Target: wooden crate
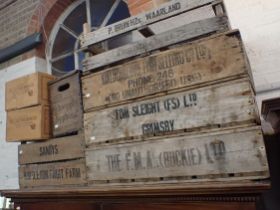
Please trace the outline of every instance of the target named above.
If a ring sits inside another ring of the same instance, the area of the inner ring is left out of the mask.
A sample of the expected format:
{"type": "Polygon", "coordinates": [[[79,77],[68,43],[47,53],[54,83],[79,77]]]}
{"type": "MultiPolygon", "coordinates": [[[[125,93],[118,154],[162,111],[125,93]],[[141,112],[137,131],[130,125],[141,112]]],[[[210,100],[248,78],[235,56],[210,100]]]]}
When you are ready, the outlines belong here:
{"type": "Polygon", "coordinates": [[[75,136],[70,136],[54,139],[48,140],[43,142],[39,142],[27,144],[23,144],[19,145],[18,150],[18,156],[19,164],[22,165],[24,164],[39,163],[58,161],[76,159],[85,157],[84,150],[85,146],[84,145],[84,135],[73,135],[75,136]]]}
{"type": "Polygon", "coordinates": [[[190,131],[200,129],[206,129],[216,127],[223,127],[244,124],[254,124],[258,118],[254,97],[250,83],[247,79],[241,79],[232,81],[176,93],[174,93],[135,102],[125,105],[118,106],[86,113],[84,117],[85,136],[87,144],[98,143],[103,143],[120,140],[129,140],[139,138],[147,138],[147,136],[158,135],[190,131]]]}
{"type": "Polygon", "coordinates": [[[6,141],[10,142],[15,141],[23,141],[38,140],[47,139],[51,136],[50,119],[50,110],[48,105],[40,105],[38,106],[31,107],[18,110],[7,111],[7,116],[6,140],[6,141]]]}
{"type": "Polygon", "coordinates": [[[88,111],[100,108],[106,106],[110,106],[123,103],[133,99],[162,92],[200,85],[205,85],[218,82],[247,76],[250,70],[243,47],[239,32],[227,34],[222,34],[205,38],[165,52],[160,53],[147,57],[139,59],[95,73],[86,76],[82,78],[82,83],[84,106],[84,110],[88,111]]]}
{"type": "MultiPolygon", "coordinates": [[[[264,179],[269,177],[269,173],[266,154],[262,134],[260,127],[246,127],[207,133],[201,133],[169,137],[163,137],[152,139],[145,141],[126,144],[120,144],[98,147],[92,147],[86,150],[86,163],[88,170],[87,176],[90,184],[107,184],[119,185],[132,184],[176,183],[188,182],[190,183],[218,181],[249,180],[264,179]]],[[[242,181],[239,185],[242,186],[242,181]]]]}
{"type": "Polygon", "coordinates": [[[55,79],[55,77],[48,74],[42,73],[37,72],[26,76],[21,77],[17,79],[7,82],[5,92],[6,90],[6,110],[8,111],[27,107],[36,105],[45,104],[49,103],[49,99],[48,88],[47,83],[50,81],[55,79]]]}
{"type": "MultiPolygon", "coordinates": [[[[122,34],[137,30],[144,35],[143,28],[146,29],[151,25],[158,22],[177,16],[183,13],[187,13],[191,12],[195,10],[200,10],[201,8],[210,7],[213,12],[208,14],[208,18],[205,14],[200,14],[201,19],[211,18],[215,15],[222,15],[226,13],[223,7],[223,2],[214,0],[191,0],[187,1],[183,0],[174,0],[169,3],[164,4],[150,11],[134,16],[128,18],[117,22],[113,24],[109,25],[85,34],[83,34],[81,41],[81,48],[87,48],[95,44],[115,37],[122,34]]],[[[184,20],[187,22],[190,20],[184,20]]]]}
{"type": "Polygon", "coordinates": [[[138,41],[128,44],[122,46],[90,57],[84,60],[83,65],[83,71],[97,71],[102,67],[117,63],[138,56],[143,56],[143,54],[153,53],[158,50],[161,50],[172,47],[175,45],[188,42],[213,34],[224,32],[229,30],[229,26],[227,17],[223,16],[216,17],[210,18],[204,20],[196,21],[174,29],[146,38],[143,40],[138,41]]]}
{"type": "Polygon", "coordinates": [[[54,136],[61,136],[67,134],[76,133],[82,129],[83,121],[83,111],[81,91],[80,71],[76,71],[72,73],[50,83],[49,87],[50,91],[50,96],[52,115],[51,114],[53,128],[52,131],[54,136]]]}
{"type": "Polygon", "coordinates": [[[86,184],[86,176],[85,159],[79,159],[77,160],[68,161],[62,162],[58,162],[39,164],[35,164],[23,165],[19,166],[19,182],[20,188],[31,188],[35,187],[40,188],[49,187],[47,188],[59,187],[80,186],[86,184]]]}

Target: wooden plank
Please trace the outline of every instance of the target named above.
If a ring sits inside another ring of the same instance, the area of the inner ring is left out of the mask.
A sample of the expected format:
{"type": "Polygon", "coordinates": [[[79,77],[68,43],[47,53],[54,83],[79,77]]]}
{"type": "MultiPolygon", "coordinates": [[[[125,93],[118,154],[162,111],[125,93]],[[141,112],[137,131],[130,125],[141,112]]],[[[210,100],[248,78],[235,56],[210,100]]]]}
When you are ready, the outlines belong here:
{"type": "Polygon", "coordinates": [[[240,75],[247,74],[249,70],[239,33],[229,35],[223,34],[191,43],[175,49],[160,53],[147,57],[139,59],[86,76],[82,78],[82,82],[84,109],[86,111],[100,107],[124,102],[125,101],[165,91],[194,86],[201,84],[205,85],[214,81],[227,80],[230,78],[240,77],[240,75]]]}
{"type": "Polygon", "coordinates": [[[58,162],[43,164],[35,164],[25,165],[19,166],[19,180],[20,188],[44,187],[60,186],[75,185],[82,185],[86,183],[86,176],[85,159],[70,161],[62,162],[58,162]]]}
{"type": "Polygon", "coordinates": [[[52,123],[53,127],[52,132],[55,137],[73,133],[78,131],[82,129],[83,115],[83,111],[81,91],[80,71],[75,72],[75,73],[68,75],[63,78],[59,78],[58,80],[51,83],[49,87],[50,91],[50,96],[52,115],[52,123]]]}
{"type": "Polygon", "coordinates": [[[223,16],[219,17],[216,17],[194,22],[163,33],[129,44],[123,46],[109,51],[86,59],[83,64],[83,70],[88,71],[126,59],[134,57],[138,55],[169,46],[175,44],[199,37],[209,34],[224,31],[228,29],[228,22],[227,17],[223,16]]]}
{"type": "Polygon", "coordinates": [[[254,100],[254,96],[251,90],[250,82],[247,80],[237,80],[237,81],[220,84],[163,96],[111,108],[96,111],[85,114],[85,136],[87,144],[106,142],[111,140],[128,139],[139,137],[162,134],[166,134],[181,131],[190,131],[194,129],[225,126],[246,123],[255,123],[257,115],[254,100]]]}
{"type": "Polygon", "coordinates": [[[95,31],[85,34],[81,38],[81,44],[82,48],[89,46],[94,44],[111,38],[118,35],[140,28],[144,25],[149,25],[171,17],[203,6],[211,4],[214,0],[187,0],[189,1],[181,0],[176,0],[169,3],[164,4],[158,8],[149,12],[140,14],[140,15],[131,17],[105,27],[103,27],[95,31]]]}
{"type": "Polygon", "coordinates": [[[184,181],[189,182],[212,181],[221,179],[225,180],[236,179],[253,179],[266,178],[269,176],[268,167],[264,144],[261,129],[257,127],[227,130],[211,133],[181,136],[174,136],[169,138],[163,137],[160,139],[127,144],[122,144],[99,147],[92,147],[86,151],[86,163],[88,170],[88,181],[112,181],[124,183],[125,180],[136,182],[141,181],[152,182],[156,177],[160,180],[172,179],[177,182],[184,181]]]}
{"type": "Polygon", "coordinates": [[[50,110],[48,105],[37,105],[39,106],[30,107],[22,109],[9,111],[7,113],[7,120],[6,137],[6,141],[10,142],[15,141],[28,141],[33,140],[31,141],[47,139],[51,136],[50,121],[50,110]]]}
{"type": "Polygon", "coordinates": [[[18,156],[19,164],[41,163],[46,162],[75,159],[82,158],[84,157],[84,135],[76,135],[74,136],[70,136],[59,138],[37,143],[27,144],[23,144],[19,145],[18,150],[18,156]]]}

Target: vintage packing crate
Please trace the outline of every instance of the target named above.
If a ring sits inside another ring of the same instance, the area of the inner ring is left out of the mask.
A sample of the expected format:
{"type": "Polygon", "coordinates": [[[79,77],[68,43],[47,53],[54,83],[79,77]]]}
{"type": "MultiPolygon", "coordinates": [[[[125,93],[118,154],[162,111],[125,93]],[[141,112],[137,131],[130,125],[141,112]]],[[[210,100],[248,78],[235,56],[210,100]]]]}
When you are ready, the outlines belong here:
{"type": "Polygon", "coordinates": [[[49,102],[48,86],[48,82],[55,79],[55,77],[48,74],[44,73],[37,72],[26,76],[21,77],[17,79],[10,81],[6,83],[6,109],[7,111],[12,110],[43,104],[48,104],[49,102]]]}
{"type": "MultiPolygon", "coordinates": [[[[195,134],[187,135],[176,135],[169,137],[164,136],[144,141],[135,142],[126,144],[116,144],[97,147],[93,146],[86,150],[86,163],[88,170],[88,178],[89,184],[118,184],[122,185],[129,184],[144,184],[166,182],[178,183],[183,182],[196,183],[216,181],[252,180],[269,178],[269,173],[267,160],[264,143],[260,127],[243,127],[245,128],[225,129],[219,129],[215,132],[208,133],[199,132],[195,134]]],[[[242,186],[242,181],[239,185],[242,186]]]]}
{"type": "Polygon", "coordinates": [[[70,136],[53,139],[42,142],[36,142],[27,144],[23,144],[19,145],[18,150],[18,156],[19,164],[21,165],[25,164],[40,163],[58,161],[68,160],[81,158],[85,158],[84,149],[85,149],[84,142],[84,135],[74,135],[70,136]]]}
{"type": "Polygon", "coordinates": [[[209,37],[195,41],[177,48],[139,59],[95,73],[93,73],[82,78],[82,83],[84,102],[84,110],[88,111],[107,106],[123,103],[133,99],[162,92],[200,85],[206,85],[220,81],[243,77],[248,75],[250,68],[248,64],[239,32],[233,33],[226,33],[209,37]]]}
{"type": "Polygon", "coordinates": [[[202,87],[180,92],[168,94],[164,96],[153,97],[145,100],[138,100],[129,104],[121,105],[91,112],[84,114],[85,139],[87,144],[102,143],[106,143],[111,141],[124,140],[128,140],[140,138],[147,138],[147,136],[159,135],[182,132],[187,132],[199,129],[204,129],[245,124],[256,124],[258,116],[254,99],[254,96],[249,79],[242,79],[225,82],[210,86],[202,87]]]}
{"type": "Polygon", "coordinates": [[[84,135],[74,135],[65,137],[53,139],[41,142],[37,142],[19,145],[18,149],[19,171],[19,180],[21,188],[44,187],[62,187],[84,185],[86,182],[85,156],[84,135]]]}
{"type": "Polygon", "coordinates": [[[76,159],[78,160],[73,160],[61,162],[57,162],[38,164],[33,164],[23,165],[19,166],[19,182],[20,188],[30,188],[35,187],[39,188],[48,187],[48,188],[59,187],[80,186],[86,184],[86,174],[85,159],[76,159]]]}
{"type": "Polygon", "coordinates": [[[6,141],[21,141],[38,140],[47,139],[51,136],[50,119],[50,110],[48,105],[40,105],[16,110],[8,111],[7,114],[6,141]]]}
{"type": "Polygon", "coordinates": [[[78,131],[82,129],[83,121],[83,112],[81,90],[80,71],[76,71],[54,81],[49,84],[52,115],[51,114],[52,120],[53,130],[53,136],[61,136],[66,134],[70,134],[78,131]]]}

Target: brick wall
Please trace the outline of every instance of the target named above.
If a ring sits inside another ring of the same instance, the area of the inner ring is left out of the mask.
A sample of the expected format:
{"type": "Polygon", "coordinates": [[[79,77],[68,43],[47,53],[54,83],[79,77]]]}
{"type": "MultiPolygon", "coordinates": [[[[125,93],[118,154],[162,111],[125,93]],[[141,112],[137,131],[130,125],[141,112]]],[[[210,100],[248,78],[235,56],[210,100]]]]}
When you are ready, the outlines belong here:
{"type": "MultiPolygon", "coordinates": [[[[0,0],[0,50],[10,46],[18,41],[19,41],[36,32],[42,32],[42,23],[43,23],[47,37],[52,29],[52,28],[58,18],[68,6],[72,4],[76,0],[0,0]]],[[[44,36],[43,43],[37,47],[37,48],[18,56],[0,64],[0,70],[35,56],[45,58],[45,50],[46,40],[44,36]]]]}
{"type": "Polygon", "coordinates": [[[14,43],[26,37],[27,35],[27,26],[29,23],[31,17],[37,6],[39,2],[39,0],[19,0],[15,1],[7,0],[3,0],[5,1],[1,1],[0,8],[1,8],[0,13],[0,49],[2,49],[9,46],[14,43]]]}
{"type": "Polygon", "coordinates": [[[169,1],[171,0],[127,0],[127,2],[129,9],[131,15],[136,15],[146,11],[148,11],[159,6],[160,5],[169,1]]]}

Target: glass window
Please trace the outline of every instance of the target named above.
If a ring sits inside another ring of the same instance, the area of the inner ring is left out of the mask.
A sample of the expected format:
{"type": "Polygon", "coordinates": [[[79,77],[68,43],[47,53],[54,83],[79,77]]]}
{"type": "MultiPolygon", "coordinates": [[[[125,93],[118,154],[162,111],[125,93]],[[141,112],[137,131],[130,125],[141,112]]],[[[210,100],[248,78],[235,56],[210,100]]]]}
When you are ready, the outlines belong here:
{"type": "MultiPolygon", "coordinates": [[[[55,37],[50,40],[54,40],[51,44],[51,48],[50,57],[49,61],[52,69],[52,73],[57,76],[60,76],[70,71],[77,69],[82,69],[82,62],[86,55],[81,51],[78,38],[81,34],[83,30],[83,23],[89,23],[92,30],[95,30],[99,28],[126,18],[130,16],[126,3],[122,0],[79,0],[70,5],[68,9],[62,14],[57,23],[55,27],[51,37],[55,37]]],[[[111,46],[115,46],[111,40],[108,45],[111,49],[111,46]]]]}

